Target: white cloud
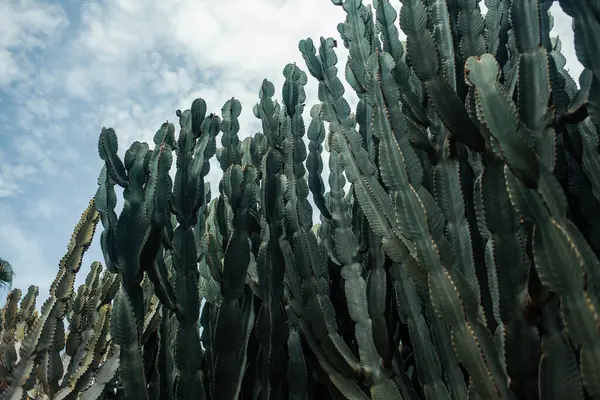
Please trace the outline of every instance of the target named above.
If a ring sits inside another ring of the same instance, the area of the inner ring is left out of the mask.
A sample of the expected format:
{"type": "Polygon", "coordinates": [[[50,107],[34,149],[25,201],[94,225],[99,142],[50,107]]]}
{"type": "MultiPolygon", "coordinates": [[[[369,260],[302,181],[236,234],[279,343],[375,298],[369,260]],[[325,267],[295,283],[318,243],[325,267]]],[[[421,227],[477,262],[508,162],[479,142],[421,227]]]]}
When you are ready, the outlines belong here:
{"type": "MultiPolygon", "coordinates": [[[[235,97],[242,102],[241,137],[254,134],[260,125],[252,113],[262,80],[266,78],[274,83],[279,97],[283,80],[282,70],[287,63],[295,62],[306,71],[305,63],[297,46],[299,41],[309,37],[318,42],[320,36],[339,38],[336,25],[345,19],[344,11],[325,0],[246,0],[230,1],[180,0],[166,2],[157,0],[90,0],[83,2],[45,2],[34,0],[5,0],[0,3],[0,91],[0,142],[0,255],[16,266],[18,286],[24,288],[32,283],[42,284],[52,277],[76,221],[96,189],[96,180],[101,165],[96,146],[101,126],[113,127],[119,135],[121,155],[134,140],[150,141],[164,120],[175,120],[175,110],[189,108],[194,97],[202,97],[207,101],[210,112],[219,112],[225,100],[235,97]]],[[[569,18],[555,12],[555,29],[563,39],[563,51],[576,78],[581,68],[574,60],[569,18]]],[[[308,126],[308,110],[316,101],[317,82],[309,76],[305,117],[308,126]]],[[[337,51],[342,78],[347,52],[340,42],[337,51]]],[[[215,193],[220,174],[214,163],[209,180],[215,193]]],[[[96,239],[88,259],[102,259],[96,239]]],[[[355,104],[355,96],[346,84],[348,100],[355,104]]],[[[329,170],[325,164],[324,181],[329,170]]]]}
{"type": "Polygon", "coordinates": [[[25,226],[13,216],[6,206],[0,205],[0,215],[2,215],[2,222],[0,225],[0,243],[2,243],[2,254],[0,257],[11,263],[15,271],[15,275],[13,283],[13,287],[19,288],[25,292],[30,285],[37,285],[42,289],[41,294],[47,292],[58,267],[58,259],[55,263],[47,259],[48,249],[43,247],[43,242],[44,238],[36,235],[35,226],[25,226]]]}
{"type": "Polygon", "coordinates": [[[47,43],[58,33],[65,28],[68,22],[61,7],[57,5],[51,5],[32,0],[4,0],[0,5],[0,87],[17,80],[26,78],[31,71],[32,66],[24,56],[28,52],[46,47],[47,43]]]}

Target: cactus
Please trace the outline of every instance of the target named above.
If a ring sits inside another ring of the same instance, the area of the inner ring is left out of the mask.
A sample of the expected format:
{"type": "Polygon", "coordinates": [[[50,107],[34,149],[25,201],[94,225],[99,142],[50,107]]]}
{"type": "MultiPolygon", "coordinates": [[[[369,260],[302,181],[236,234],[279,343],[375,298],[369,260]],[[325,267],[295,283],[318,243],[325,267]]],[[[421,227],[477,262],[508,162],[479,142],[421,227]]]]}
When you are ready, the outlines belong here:
{"type": "Polygon", "coordinates": [[[483,17],[478,1],[403,0],[399,15],[387,0],[376,0],[370,7],[357,0],[331,0],[347,14],[337,28],[349,55],[343,74],[360,101],[353,113],[344,95],[333,38],[305,39],[298,42],[308,73],[295,64],[285,65],[281,102],[274,100],[275,86],[265,78],[252,113],[262,124],[262,132],[240,138],[241,102],[231,97],[218,114],[208,113],[204,99],[196,99],[188,110],[178,111],[179,135],[174,124],[166,121],[154,136],[154,146],[135,141],[120,158],[116,131],[103,127],[97,147],[103,163],[95,198],[79,223],[47,301],[38,316],[33,305],[38,290],[32,288],[18,306],[21,292],[13,289],[2,314],[2,399],[45,395],[50,398],[205,399],[261,398],[434,399],[600,399],[600,335],[597,310],[600,305],[600,240],[596,211],[599,207],[598,94],[598,3],[560,0],[561,7],[573,18],[577,56],[584,67],[579,88],[567,73],[559,39],[550,37],[552,0],[486,0],[487,14],[483,17]],[[104,228],[100,240],[107,271],[100,280],[100,264],[94,263],[85,285],[73,296],[72,284],[98,219],[104,228]],[[309,74],[318,83],[319,103],[310,108],[308,129],[303,118],[309,74]],[[223,173],[214,199],[206,178],[214,155],[223,173]],[[115,184],[123,188],[123,210],[117,216],[115,184]],[[327,149],[330,173],[325,186],[323,148],[327,149]],[[321,221],[314,225],[310,193],[321,221]],[[67,336],[59,323],[66,316],[70,324],[67,336]],[[407,39],[399,39],[398,22],[407,39]]]}
{"type": "Polygon", "coordinates": [[[39,288],[31,285],[24,297],[20,289],[13,289],[9,294],[1,315],[0,333],[2,340],[0,347],[0,399],[71,399],[75,398],[94,399],[110,399],[110,391],[119,363],[118,353],[109,334],[112,300],[119,285],[118,275],[104,270],[99,262],[93,262],[84,284],[74,291],[75,278],[81,267],[83,255],[90,246],[99,217],[92,200],[75,228],[65,255],[60,262],[58,272],[50,288],[50,295],[38,312],[36,308],[36,300],[39,294],[39,288]],[[68,328],[65,332],[65,320],[68,328]]]}

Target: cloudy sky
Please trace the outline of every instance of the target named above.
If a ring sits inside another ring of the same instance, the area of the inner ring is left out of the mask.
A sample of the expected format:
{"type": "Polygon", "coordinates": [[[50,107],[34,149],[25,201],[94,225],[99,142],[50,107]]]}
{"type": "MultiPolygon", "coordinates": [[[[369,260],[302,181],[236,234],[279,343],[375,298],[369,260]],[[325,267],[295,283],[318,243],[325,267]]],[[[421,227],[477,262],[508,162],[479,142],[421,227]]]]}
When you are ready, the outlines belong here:
{"type": "MultiPolygon", "coordinates": [[[[97,152],[97,139],[102,126],[113,127],[119,136],[121,155],[134,140],[149,141],[164,120],[175,121],[175,110],[189,108],[194,98],[204,97],[211,112],[219,112],[224,102],[233,96],[242,101],[241,137],[252,134],[260,127],[252,113],[262,79],[267,78],[280,90],[283,66],[295,61],[306,71],[305,64],[297,47],[299,40],[310,37],[317,41],[320,36],[340,38],[335,26],[344,19],[344,12],[327,0],[212,0],[0,0],[0,257],[9,261],[16,271],[14,286],[24,289],[33,284],[40,286],[40,296],[45,298],[74,226],[96,189],[96,181],[101,165],[97,152]]],[[[554,6],[555,25],[553,33],[560,35],[572,75],[578,77],[581,69],[574,57],[570,19],[554,6]]],[[[85,260],[85,269],[77,281],[82,282],[90,262],[103,259],[96,239],[85,260]]],[[[316,102],[316,83],[309,76],[307,110],[316,102]]],[[[346,49],[339,49],[340,60],[345,62],[346,49]]],[[[213,188],[220,177],[211,174],[213,188]]],[[[393,0],[392,5],[399,7],[399,0],[393,0]]]]}

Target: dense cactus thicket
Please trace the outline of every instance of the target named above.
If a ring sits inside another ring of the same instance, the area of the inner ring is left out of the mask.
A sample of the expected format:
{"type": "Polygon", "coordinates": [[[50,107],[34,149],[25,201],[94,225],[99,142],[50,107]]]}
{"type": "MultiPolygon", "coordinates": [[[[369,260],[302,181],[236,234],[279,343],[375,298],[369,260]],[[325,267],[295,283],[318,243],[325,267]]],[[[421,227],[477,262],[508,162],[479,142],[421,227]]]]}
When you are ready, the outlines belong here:
{"type": "Polygon", "coordinates": [[[263,130],[252,136],[240,131],[241,102],[231,97],[218,113],[210,113],[204,99],[196,99],[188,110],[177,112],[179,131],[168,121],[156,132],[153,144],[134,142],[120,159],[115,130],[102,128],[98,151],[103,162],[93,209],[86,211],[39,317],[32,309],[35,288],[16,307],[21,292],[13,291],[2,316],[4,400],[46,394],[49,398],[216,399],[600,399],[600,155],[599,151],[600,49],[600,1],[560,0],[560,5],[573,19],[577,57],[584,67],[578,86],[567,72],[559,38],[550,38],[552,0],[485,0],[488,11],[483,17],[478,0],[403,0],[399,15],[387,0],[366,7],[358,0],[331,0],[348,14],[337,30],[350,55],[342,74],[360,99],[355,110],[350,110],[339,75],[335,39],[301,40],[299,46],[309,74],[318,84],[319,103],[304,112],[308,74],[295,64],[286,65],[280,103],[274,100],[275,85],[264,79],[253,111],[263,130]],[[101,243],[107,270],[101,285],[97,263],[77,295],[72,296],[73,278],[99,215],[102,224],[101,243]],[[206,180],[214,156],[223,172],[218,188],[210,188],[206,180]],[[123,188],[123,210],[117,215],[115,185],[123,188]],[[324,148],[328,154],[329,177],[322,176],[324,148]],[[66,316],[70,323],[67,337],[60,322],[66,316]],[[320,223],[313,224],[313,211],[320,213],[320,223]],[[407,40],[400,40],[398,23],[407,40]]]}

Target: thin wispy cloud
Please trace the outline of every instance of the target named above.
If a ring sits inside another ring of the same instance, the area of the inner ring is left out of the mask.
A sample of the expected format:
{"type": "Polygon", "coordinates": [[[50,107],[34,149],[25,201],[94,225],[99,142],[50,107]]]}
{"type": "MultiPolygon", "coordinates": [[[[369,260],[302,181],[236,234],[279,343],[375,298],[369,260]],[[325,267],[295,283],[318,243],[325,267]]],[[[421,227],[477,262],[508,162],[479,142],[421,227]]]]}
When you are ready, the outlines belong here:
{"type": "MultiPolygon", "coordinates": [[[[344,11],[327,0],[242,0],[232,1],[180,0],[95,0],[81,1],[3,0],[0,7],[0,256],[11,262],[16,272],[14,286],[26,289],[30,284],[40,285],[40,297],[45,297],[74,226],[95,190],[101,162],[97,154],[97,138],[102,126],[113,127],[119,136],[121,155],[134,140],[151,142],[153,135],[165,120],[175,120],[175,110],[189,108],[193,99],[201,97],[207,101],[210,112],[219,113],[226,100],[235,96],[243,104],[240,137],[251,135],[260,129],[260,122],[251,114],[263,78],[274,82],[279,94],[283,79],[282,70],[287,63],[294,62],[307,70],[297,46],[300,39],[310,37],[318,41],[320,36],[339,38],[336,25],[345,19],[344,11]]],[[[571,73],[577,78],[581,69],[574,56],[570,19],[554,5],[555,26],[553,34],[560,34],[571,73]]],[[[85,260],[86,267],[77,281],[81,284],[91,260],[103,260],[96,239],[85,260]]],[[[306,116],[310,107],[317,102],[315,81],[309,77],[306,116]]],[[[215,193],[220,176],[220,168],[213,162],[209,179],[215,193]]],[[[340,45],[337,51],[342,68],[348,53],[340,45]]],[[[347,99],[355,104],[355,95],[347,88],[347,99]]],[[[391,3],[399,8],[398,0],[391,3]]]]}

